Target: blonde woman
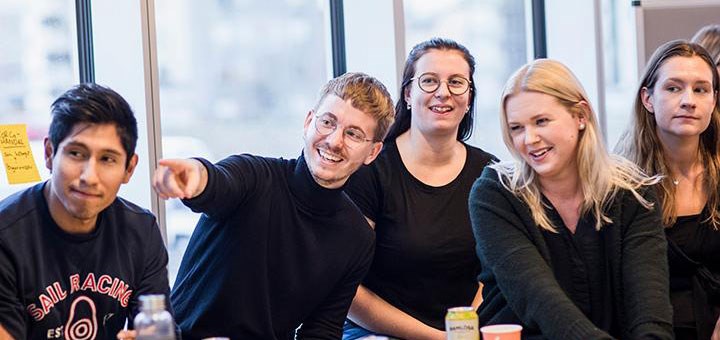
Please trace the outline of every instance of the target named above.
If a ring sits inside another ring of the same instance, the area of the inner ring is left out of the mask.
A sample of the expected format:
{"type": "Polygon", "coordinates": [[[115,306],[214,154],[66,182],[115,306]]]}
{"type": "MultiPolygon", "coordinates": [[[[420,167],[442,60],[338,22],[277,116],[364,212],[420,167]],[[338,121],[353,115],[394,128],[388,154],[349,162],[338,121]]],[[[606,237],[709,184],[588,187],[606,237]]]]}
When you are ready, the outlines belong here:
{"type": "Polygon", "coordinates": [[[608,155],[599,135],[597,121],[582,86],[567,67],[554,60],[536,60],[522,67],[508,81],[502,96],[500,117],[504,140],[516,161],[491,165],[474,184],[469,201],[470,213],[482,270],[478,280],[484,283],[483,294],[484,300],[478,311],[481,324],[517,323],[522,325],[524,338],[540,337],[552,339],[672,339],[671,308],[668,297],[666,249],[654,192],[649,186],[657,182],[657,178],[647,177],[635,166],[626,160],[608,155]]]}
{"type": "Polygon", "coordinates": [[[681,40],[675,40],[660,46],[649,61],[637,92],[632,124],[619,145],[619,150],[648,173],[665,175],[663,181],[658,185],[659,200],[662,204],[662,220],[667,238],[670,275],[670,296],[674,310],[673,319],[676,339],[707,339],[720,340],[720,327],[715,327],[720,313],[720,151],[717,144],[720,139],[720,114],[718,110],[718,72],[712,58],[700,45],[681,40]]]}

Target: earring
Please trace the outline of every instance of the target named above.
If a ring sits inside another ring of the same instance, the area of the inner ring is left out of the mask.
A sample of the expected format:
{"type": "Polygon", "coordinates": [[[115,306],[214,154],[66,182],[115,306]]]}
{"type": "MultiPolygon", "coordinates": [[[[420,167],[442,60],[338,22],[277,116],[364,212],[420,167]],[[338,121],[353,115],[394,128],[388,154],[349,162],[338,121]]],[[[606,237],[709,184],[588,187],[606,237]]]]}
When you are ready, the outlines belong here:
{"type": "Polygon", "coordinates": [[[579,128],[579,130],[584,130],[586,126],[585,123],[580,123],[579,128]]]}
{"type": "Polygon", "coordinates": [[[465,113],[468,113],[470,109],[470,106],[468,106],[465,111],[465,113]]]}
{"type": "Polygon", "coordinates": [[[411,106],[409,102],[407,102],[406,108],[409,110],[411,110],[411,106]]]}

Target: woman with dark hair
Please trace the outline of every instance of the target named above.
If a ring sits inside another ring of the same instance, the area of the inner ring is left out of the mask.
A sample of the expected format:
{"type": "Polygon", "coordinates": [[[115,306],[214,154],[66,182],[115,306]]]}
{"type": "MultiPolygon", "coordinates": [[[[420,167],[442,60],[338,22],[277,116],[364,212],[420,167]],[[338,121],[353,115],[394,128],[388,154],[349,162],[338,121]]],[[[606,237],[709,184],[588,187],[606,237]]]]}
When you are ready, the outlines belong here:
{"type": "Polygon", "coordinates": [[[411,339],[445,339],[444,316],[448,308],[459,306],[478,306],[481,300],[478,281],[479,263],[474,254],[474,243],[467,206],[467,198],[473,182],[494,156],[464,143],[471,134],[475,93],[473,78],[475,66],[474,58],[465,47],[451,40],[435,38],[416,45],[411,51],[405,65],[399,99],[396,105],[396,121],[386,137],[384,149],[375,161],[352,176],[345,190],[365,214],[376,232],[376,249],[372,266],[353,301],[345,328],[344,339],[354,339],[372,334],[384,334],[393,337],[411,339]]]}
{"type": "Polygon", "coordinates": [[[658,185],[659,198],[662,205],[662,219],[668,244],[668,256],[670,272],[670,298],[674,308],[673,323],[676,339],[720,339],[720,327],[715,326],[720,314],[720,150],[717,145],[720,140],[720,113],[717,101],[718,92],[720,88],[718,74],[714,61],[705,49],[699,45],[682,40],[675,40],[660,46],[648,62],[636,95],[632,123],[618,145],[619,151],[649,174],[659,174],[666,177],[658,185]]]}

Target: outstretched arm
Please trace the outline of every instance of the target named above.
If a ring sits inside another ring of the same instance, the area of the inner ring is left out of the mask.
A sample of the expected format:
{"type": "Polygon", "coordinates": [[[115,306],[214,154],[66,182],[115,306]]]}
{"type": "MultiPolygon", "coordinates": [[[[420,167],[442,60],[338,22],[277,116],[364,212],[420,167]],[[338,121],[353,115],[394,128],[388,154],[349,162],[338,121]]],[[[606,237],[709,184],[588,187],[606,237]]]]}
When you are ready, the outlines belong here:
{"type": "Polygon", "coordinates": [[[201,162],[195,159],[162,159],[159,163],[153,177],[152,184],[155,190],[161,198],[165,199],[172,198],[191,199],[202,193],[207,186],[208,178],[207,170],[201,162]]]}
{"type": "Polygon", "coordinates": [[[428,339],[445,340],[445,332],[434,328],[425,324],[402,311],[390,304],[367,288],[361,285],[358,289],[349,311],[348,318],[360,326],[373,332],[406,339],[417,339],[419,340],[428,339]]]}
{"type": "Polygon", "coordinates": [[[0,326],[0,340],[14,340],[14,339],[5,329],[1,324],[0,326]]]}
{"type": "Polygon", "coordinates": [[[470,306],[472,306],[476,311],[480,305],[481,305],[483,301],[482,292],[483,285],[482,282],[478,282],[478,286],[479,286],[475,296],[470,306]]]}

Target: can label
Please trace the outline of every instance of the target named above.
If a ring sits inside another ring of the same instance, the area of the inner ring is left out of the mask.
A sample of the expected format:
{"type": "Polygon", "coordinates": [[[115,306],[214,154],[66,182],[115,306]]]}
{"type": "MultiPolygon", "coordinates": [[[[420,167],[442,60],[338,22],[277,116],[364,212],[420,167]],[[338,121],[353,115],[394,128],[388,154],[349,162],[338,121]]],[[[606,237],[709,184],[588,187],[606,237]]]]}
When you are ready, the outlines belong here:
{"type": "Polygon", "coordinates": [[[445,322],[447,338],[449,340],[479,340],[478,315],[473,307],[455,307],[449,309],[446,315],[445,322]]]}

